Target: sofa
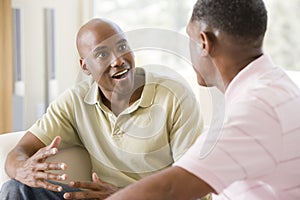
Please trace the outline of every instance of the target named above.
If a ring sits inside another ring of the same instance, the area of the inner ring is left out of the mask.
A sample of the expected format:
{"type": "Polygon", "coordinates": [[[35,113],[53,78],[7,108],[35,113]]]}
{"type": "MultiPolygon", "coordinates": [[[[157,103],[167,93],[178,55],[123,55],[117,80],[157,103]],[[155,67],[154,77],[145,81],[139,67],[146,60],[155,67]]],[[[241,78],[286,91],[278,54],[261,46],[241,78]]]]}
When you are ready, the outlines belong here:
{"type": "MultiPolygon", "coordinates": [[[[91,180],[91,164],[89,156],[86,150],[80,147],[71,147],[73,148],[61,149],[57,155],[49,159],[51,161],[63,161],[67,164],[67,168],[66,172],[69,178],[65,181],[62,181],[63,183],[67,183],[72,180],[91,180]]],[[[0,135],[0,188],[5,181],[9,179],[5,172],[4,167],[6,157],[9,151],[16,145],[19,140],[26,132],[18,132],[8,133],[0,135]]],[[[204,116],[205,127],[207,128],[210,123],[212,115],[211,93],[220,93],[216,89],[212,89],[200,88],[199,93],[200,107],[202,108],[202,112],[204,116]]],[[[295,83],[300,87],[300,72],[293,72],[287,71],[288,74],[295,83]]]]}
{"type": "MultiPolygon", "coordinates": [[[[91,180],[91,164],[90,160],[89,155],[85,149],[81,147],[72,147],[70,148],[60,149],[57,155],[48,159],[50,162],[61,161],[63,160],[67,165],[66,173],[68,177],[67,180],[60,182],[67,183],[72,180],[91,180]]],[[[23,130],[19,132],[15,132],[11,133],[0,134],[0,188],[5,181],[10,180],[5,171],[4,167],[6,158],[8,153],[17,143],[25,133],[23,130]]]]}

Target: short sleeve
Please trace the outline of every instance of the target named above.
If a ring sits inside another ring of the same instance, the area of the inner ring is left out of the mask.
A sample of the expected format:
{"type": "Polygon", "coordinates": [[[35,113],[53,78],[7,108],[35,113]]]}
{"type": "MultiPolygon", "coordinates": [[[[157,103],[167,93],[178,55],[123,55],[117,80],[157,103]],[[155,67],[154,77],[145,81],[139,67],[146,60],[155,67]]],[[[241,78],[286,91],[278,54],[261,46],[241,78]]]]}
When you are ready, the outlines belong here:
{"type": "Polygon", "coordinates": [[[46,112],[34,125],[30,127],[29,131],[33,133],[36,136],[46,145],[50,144],[53,139],[57,136],[61,136],[62,140],[60,147],[66,147],[76,145],[81,145],[80,139],[78,138],[74,116],[73,100],[72,95],[72,90],[67,90],[54,101],[48,107],[46,112]]]}
{"type": "Polygon", "coordinates": [[[241,102],[231,106],[226,115],[223,126],[220,129],[212,128],[201,137],[197,141],[189,151],[174,165],[185,169],[205,181],[219,193],[225,188],[236,181],[255,178],[264,175],[270,170],[274,169],[278,162],[280,154],[280,141],[281,143],[280,127],[271,107],[268,107],[262,103],[256,102],[241,102]],[[205,156],[201,156],[200,153],[204,145],[209,142],[213,146],[205,156]],[[206,137],[210,135],[219,135],[219,137],[212,138],[206,137]],[[217,134],[212,131],[221,130],[217,134]]]}
{"type": "Polygon", "coordinates": [[[199,103],[196,99],[191,91],[188,90],[184,92],[179,100],[179,102],[173,118],[173,124],[170,133],[170,143],[172,150],[173,158],[176,162],[192,145],[203,131],[203,119],[199,107],[199,103]]]}

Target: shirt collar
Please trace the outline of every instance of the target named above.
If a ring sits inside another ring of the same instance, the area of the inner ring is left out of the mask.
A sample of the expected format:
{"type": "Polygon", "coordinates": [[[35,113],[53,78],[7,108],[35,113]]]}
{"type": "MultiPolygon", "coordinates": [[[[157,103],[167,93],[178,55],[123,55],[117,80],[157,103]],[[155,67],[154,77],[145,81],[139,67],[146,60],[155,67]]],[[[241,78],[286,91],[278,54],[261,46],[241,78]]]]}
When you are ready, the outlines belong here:
{"type": "Polygon", "coordinates": [[[232,98],[239,94],[234,94],[237,92],[243,91],[247,86],[249,84],[253,84],[253,81],[266,72],[269,71],[275,67],[269,55],[265,54],[264,54],[249,64],[237,74],[228,86],[225,92],[225,98],[227,101],[231,98],[232,98]]]}
{"type": "MultiPolygon", "coordinates": [[[[142,68],[136,68],[135,73],[142,74],[146,75],[145,76],[145,84],[140,100],[138,100],[139,102],[139,106],[144,107],[148,107],[152,105],[154,100],[155,94],[155,90],[157,83],[157,82],[153,75],[142,68]]],[[[101,98],[99,92],[98,85],[94,80],[84,99],[84,102],[91,105],[96,104],[98,101],[100,104],[101,98]]]]}
{"type": "Polygon", "coordinates": [[[144,73],[145,75],[145,86],[144,86],[140,101],[140,106],[143,107],[148,107],[152,105],[154,100],[155,95],[155,91],[157,83],[156,79],[155,78],[152,73],[146,71],[145,69],[141,68],[137,68],[136,72],[139,73],[144,73]]]}
{"type": "Polygon", "coordinates": [[[98,88],[98,84],[94,81],[93,82],[84,99],[84,102],[91,105],[95,104],[100,101],[100,96],[98,88]]]}

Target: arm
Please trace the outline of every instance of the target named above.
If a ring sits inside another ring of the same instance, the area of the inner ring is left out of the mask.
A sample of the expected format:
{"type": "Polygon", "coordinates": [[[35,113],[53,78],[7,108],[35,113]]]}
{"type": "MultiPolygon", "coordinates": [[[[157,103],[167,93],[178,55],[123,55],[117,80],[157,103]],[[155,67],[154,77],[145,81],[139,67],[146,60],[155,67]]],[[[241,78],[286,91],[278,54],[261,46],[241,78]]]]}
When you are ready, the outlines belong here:
{"type": "Polygon", "coordinates": [[[59,145],[60,141],[60,137],[56,137],[49,146],[45,146],[39,139],[30,132],[27,132],[14,148],[10,151],[8,155],[6,160],[5,167],[6,172],[10,177],[15,179],[31,187],[42,187],[50,190],[57,191],[63,190],[60,186],[56,186],[45,181],[48,180],[61,180],[66,178],[66,175],[56,175],[45,171],[49,170],[58,170],[65,169],[66,165],[63,163],[49,163],[45,162],[48,157],[53,156],[58,152],[57,146],[59,145]]]}
{"type": "Polygon", "coordinates": [[[190,173],[179,167],[171,167],[167,169],[153,175],[147,177],[131,185],[109,197],[108,200],[138,200],[142,199],[149,200],[147,199],[159,200],[196,199],[202,197],[211,192],[213,192],[213,190],[210,186],[200,179],[190,173]]]}

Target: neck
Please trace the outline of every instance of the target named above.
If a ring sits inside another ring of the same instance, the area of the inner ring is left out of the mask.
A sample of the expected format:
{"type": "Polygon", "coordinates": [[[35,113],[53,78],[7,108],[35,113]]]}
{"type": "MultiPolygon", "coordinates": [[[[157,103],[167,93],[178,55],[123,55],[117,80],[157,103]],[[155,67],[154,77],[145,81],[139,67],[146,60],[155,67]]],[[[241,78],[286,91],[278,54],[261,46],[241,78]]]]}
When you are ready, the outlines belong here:
{"type": "Polygon", "coordinates": [[[231,36],[224,32],[220,31],[215,37],[211,54],[211,58],[216,66],[218,72],[216,74],[216,82],[215,86],[223,92],[225,92],[228,86],[235,76],[248,65],[263,54],[262,48],[263,40],[263,36],[255,40],[248,40],[241,38],[231,36]]]}
{"type": "Polygon", "coordinates": [[[103,104],[106,106],[117,116],[123,111],[133,104],[135,102],[141,97],[145,82],[145,77],[143,76],[137,75],[134,80],[135,80],[134,86],[131,91],[126,93],[127,94],[122,94],[115,92],[104,92],[100,91],[100,92],[102,99],[103,104]]]}
{"type": "Polygon", "coordinates": [[[221,77],[221,85],[219,80],[217,86],[222,92],[225,92],[228,86],[235,76],[248,65],[262,55],[263,53],[261,48],[257,49],[238,49],[235,51],[227,51],[226,56],[221,59],[218,59],[215,61],[219,71],[220,71],[221,77]]]}

